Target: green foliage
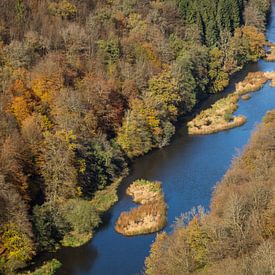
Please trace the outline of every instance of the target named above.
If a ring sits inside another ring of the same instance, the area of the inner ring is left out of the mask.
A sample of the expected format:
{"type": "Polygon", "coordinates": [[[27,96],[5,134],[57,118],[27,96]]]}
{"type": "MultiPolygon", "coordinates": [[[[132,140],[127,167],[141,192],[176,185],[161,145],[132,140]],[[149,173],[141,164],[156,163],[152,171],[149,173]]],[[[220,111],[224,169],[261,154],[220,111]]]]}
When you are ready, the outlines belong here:
{"type": "Polygon", "coordinates": [[[73,199],[66,201],[67,202],[62,205],[62,215],[65,219],[70,225],[72,230],[80,234],[85,233],[92,231],[93,228],[97,227],[100,221],[99,215],[98,214],[95,209],[89,201],[82,200],[80,199],[73,199]]]}
{"type": "Polygon", "coordinates": [[[149,120],[155,125],[158,126],[159,122],[153,114],[150,115],[149,111],[143,101],[137,100],[132,103],[132,107],[130,111],[126,115],[123,121],[122,126],[118,133],[117,142],[127,154],[130,158],[141,155],[148,152],[153,146],[153,138],[150,125],[149,120]]]}
{"type": "Polygon", "coordinates": [[[209,57],[207,48],[203,46],[188,51],[182,50],[174,64],[174,76],[178,79],[180,88],[183,92],[185,94],[185,98],[181,107],[183,112],[190,111],[194,106],[196,102],[197,96],[205,92],[209,82],[208,75],[208,63],[209,57]]]}
{"type": "Polygon", "coordinates": [[[41,205],[43,206],[35,206],[33,210],[33,221],[36,235],[40,250],[54,250],[58,247],[59,243],[63,238],[71,229],[70,225],[65,219],[62,215],[59,209],[56,205],[46,204],[41,205]]]}
{"type": "Polygon", "coordinates": [[[120,50],[119,43],[117,39],[111,39],[107,40],[99,40],[98,42],[98,46],[102,53],[103,61],[104,59],[105,64],[111,65],[117,62],[120,56],[120,50]]]}
{"type": "Polygon", "coordinates": [[[215,93],[222,91],[229,83],[229,74],[225,72],[223,68],[224,64],[224,53],[218,48],[216,47],[210,50],[209,76],[211,80],[211,86],[212,84],[211,90],[215,93]]]}
{"type": "Polygon", "coordinates": [[[57,270],[61,267],[62,264],[56,259],[53,259],[45,263],[40,267],[36,269],[32,272],[28,272],[20,275],[52,275],[56,274],[57,270]]]}
{"type": "Polygon", "coordinates": [[[149,81],[149,86],[146,95],[146,97],[150,98],[154,102],[155,108],[160,114],[164,120],[165,116],[170,120],[176,120],[178,113],[177,107],[178,107],[183,99],[183,93],[180,89],[179,85],[176,79],[172,76],[172,72],[170,70],[166,71],[163,71],[159,76],[151,78],[149,81]]]}
{"type": "Polygon", "coordinates": [[[115,180],[119,176],[123,174],[127,169],[127,164],[124,155],[118,145],[114,141],[109,142],[104,138],[100,139],[94,139],[78,148],[77,153],[79,166],[78,171],[78,179],[82,194],[85,197],[91,197],[94,192],[98,189],[102,189],[115,180]]]}
{"type": "Polygon", "coordinates": [[[26,7],[23,0],[16,0],[16,4],[15,8],[16,12],[16,19],[17,19],[19,23],[23,23],[25,19],[26,11],[26,7]]]}

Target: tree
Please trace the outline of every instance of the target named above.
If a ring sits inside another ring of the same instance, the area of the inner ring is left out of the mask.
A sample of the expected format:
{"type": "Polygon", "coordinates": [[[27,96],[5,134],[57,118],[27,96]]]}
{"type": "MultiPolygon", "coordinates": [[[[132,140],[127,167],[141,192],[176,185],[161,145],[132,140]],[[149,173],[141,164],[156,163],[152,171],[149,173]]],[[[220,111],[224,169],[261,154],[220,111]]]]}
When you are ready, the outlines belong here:
{"type": "Polygon", "coordinates": [[[214,93],[222,91],[229,83],[229,75],[224,70],[224,61],[225,57],[224,54],[219,48],[215,47],[210,52],[209,74],[211,81],[212,90],[214,93]]]}
{"type": "Polygon", "coordinates": [[[35,206],[33,210],[33,221],[35,232],[39,246],[39,250],[43,251],[44,250],[53,250],[57,247],[59,243],[63,238],[70,230],[70,225],[64,218],[61,214],[60,210],[58,205],[54,204],[45,203],[40,206],[35,206]]]}
{"type": "Polygon", "coordinates": [[[3,244],[3,248],[5,252],[6,263],[7,269],[11,272],[21,267],[24,267],[27,261],[31,260],[35,253],[34,250],[34,246],[32,240],[24,233],[18,228],[16,224],[8,223],[4,224],[0,231],[1,236],[1,240],[3,244]]]}
{"type": "Polygon", "coordinates": [[[70,225],[73,231],[78,233],[81,234],[85,233],[89,233],[96,227],[97,227],[100,222],[100,220],[99,216],[94,207],[89,201],[87,201],[79,199],[71,199],[66,202],[62,207],[62,211],[63,215],[66,220],[70,225]]]}
{"type": "Polygon", "coordinates": [[[77,192],[76,183],[76,178],[77,174],[74,165],[74,160],[75,156],[74,152],[75,148],[74,143],[75,138],[73,134],[69,132],[58,131],[54,134],[49,132],[45,132],[44,137],[44,142],[39,159],[39,164],[41,173],[45,182],[45,193],[47,201],[53,203],[60,200],[65,199],[71,198],[75,197],[77,192]]]}

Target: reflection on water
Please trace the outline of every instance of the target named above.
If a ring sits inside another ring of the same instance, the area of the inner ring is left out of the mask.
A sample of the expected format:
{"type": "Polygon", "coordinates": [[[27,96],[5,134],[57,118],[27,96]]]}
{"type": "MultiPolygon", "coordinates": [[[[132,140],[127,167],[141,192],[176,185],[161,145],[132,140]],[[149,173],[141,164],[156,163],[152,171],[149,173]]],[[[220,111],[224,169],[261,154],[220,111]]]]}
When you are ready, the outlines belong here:
{"type": "MultiPolygon", "coordinates": [[[[125,237],[116,233],[114,229],[115,222],[122,211],[126,211],[135,206],[130,197],[125,195],[125,190],[130,183],[139,178],[162,181],[164,193],[169,207],[168,212],[168,225],[164,230],[169,231],[173,222],[181,213],[189,210],[194,206],[201,205],[208,208],[214,185],[220,180],[228,168],[234,156],[247,142],[253,130],[267,111],[275,108],[275,91],[266,84],[260,91],[252,94],[252,98],[245,102],[240,99],[239,108],[236,113],[245,115],[248,119],[247,123],[241,127],[223,132],[205,136],[188,136],[184,124],[179,130],[169,146],[160,150],[156,150],[143,157],[136,160],[133,165],[131,174],[124,181],[119,190],[120,201],[104,216],[104,223],[91,242],[79,248],[64,248],[57,252],[54,256],[62,262],[63,266],[59,273],[68,274],[125,275],[136,274],[142,271],[144,259],[149,253],[150,245],[155,238],[155,234],[133,237],[125,237]]],[[[235,83],[243,79],[249,71],[266,71],[275,70],[274,63],[261,62],[247,66],[241,73],[237,74],[223,95],[233,90],[235,83]]],[[[269,40],[275,42],[275,12],[273,12],[267,33],[269,40]]],[[[222,95],[215,95],[203,103],[199,108],[206,108],[222,95]]],[[[273,9],[275,9],[275,1],[273,1],[273,9]]]]}

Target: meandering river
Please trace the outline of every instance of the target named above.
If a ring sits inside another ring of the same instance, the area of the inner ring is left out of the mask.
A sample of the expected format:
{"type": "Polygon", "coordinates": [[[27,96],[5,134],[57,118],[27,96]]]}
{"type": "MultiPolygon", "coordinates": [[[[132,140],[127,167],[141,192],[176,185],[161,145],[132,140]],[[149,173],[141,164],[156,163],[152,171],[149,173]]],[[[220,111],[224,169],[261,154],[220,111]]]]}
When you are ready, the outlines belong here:
{"type": "MultiPolygon", "coordinates": [[[[240,100],[237,114],[245,115],[249,121],[241,127],[210,135],[202,136],[188,136],[184,121],[181,125],[170,145],[165,148],[154,151],[145,156],[135,160],[132,166],[131,173],[123,182],[119,189],[119,202],[104,216],[103,224],[90,243],[78,248],[63,248],[53,255],[62,262],[62,267],[58,274],[75,275],[87,274],[104,275],[130,275],[142,273],[144,260],[148,254],[151,244],[155,238],[155,234],[133,237],[125,237],[115,232],[114,225],[121,212],[136,206],[125,193],[126,188],[135,180],[141,178],[149,180],[157,180],[162,182],[166,200],[169,207],[168,212],[168,224],[164,230],[169,231],[176,217],[196,206],[201,205],[208,209],[211,198],[211,194],[215,185],[223,176],[234,158],[248,141],[253,131],[267,111],[275,108],[275,88],[270,88],[268,82],[261,90],[252,94],[252,98],[248,101],[240,100]]],[[[275,70],[275,63],[269,63],[261,60],[257,63],[248,65],[239,73],[235,75],[229,87],[220,95],[212,96],[199,107],[205,108],[220,97],[225,95],[234,89],[235,83],[243,79],[250,71],[268,71],[275,70]]],[[[273,6],[267,33],[267,37],[271,42],[275,42],[275,0],[273,0],[273,6]]]]}

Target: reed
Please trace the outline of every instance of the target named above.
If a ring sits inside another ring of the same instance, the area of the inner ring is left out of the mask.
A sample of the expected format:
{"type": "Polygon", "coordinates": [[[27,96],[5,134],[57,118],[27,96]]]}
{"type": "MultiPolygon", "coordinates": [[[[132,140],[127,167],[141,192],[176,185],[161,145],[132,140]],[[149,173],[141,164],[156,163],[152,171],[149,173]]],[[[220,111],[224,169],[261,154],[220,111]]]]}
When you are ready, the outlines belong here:
{"type": "Polygon", "coordinates": [[[238,106],[237,103],[240,96],[234,93],[229,95],[225,98],[221,99],[214,104],[208,109],[203,111],[187,124],[189,134],[196,135],[210,134],[240,126],[246,122],[246,118],[243,116],[234,116],[232,115],[236,110],[238,106]]]}
{"type": "Polygon", "coordinates": [[[269,71],[271,72],[266,72],[264,73],[265,77],[269,80],[271,80],[270,86],[273,87],[275,87],[275,71],[269,71]]]}
{"type": "Polygon", "coordinates": [[[248,100],[251,99],[251,95],[249,94],[245,94],[240,97],[244,100],[248,100]]]}
{"type": "Polygon", "coordinates": [[[264,72],[251,72],[253,73],[249,73],[245,79],[237,84],[236,85],[236,89],[235,94],[236,92],[240,96],[249,92],[254,92],[260,90],[263,86],[268,80],[264,72]]]}
{"type": "Polygon", "coordinates": [[[133,201],[142,204],[137,207],[132,209],[128,212],[122,212],[116,223],[115,228],[116,231],[126,236],[131,236],[143,234],[147,234],[155,232],[161,230],[165,226],[167,221],[166,218],[167,205],[166,205],[160,182],[153,182],[142,180],[138,180],[129,186],[126,192],[129,195],[133,197],[133,201]]]}
{"type": "Polygon", "coordinates": [[[194,135],[201,135],[214,133],[225,130],[233,128],[238,127],[244,124],[247,120],[245,116],[233,116],[233,113],[237,110],[238,106],[238,101],[240,97],[244,100],[248,100],[252,97],[247,93],[257,91],[262,88],[267,81],[271,80],[270,86],[275,87],[275,70],[270,72],[257,72],[249,73],[245,79],[237,84],[236,85],[236,90],[231,94],[224,98],[219,100],[215,103],[208,109],[203,111],[199,114],[191,121],[187,123],[188,129],[188,133],[194,135]]]}

